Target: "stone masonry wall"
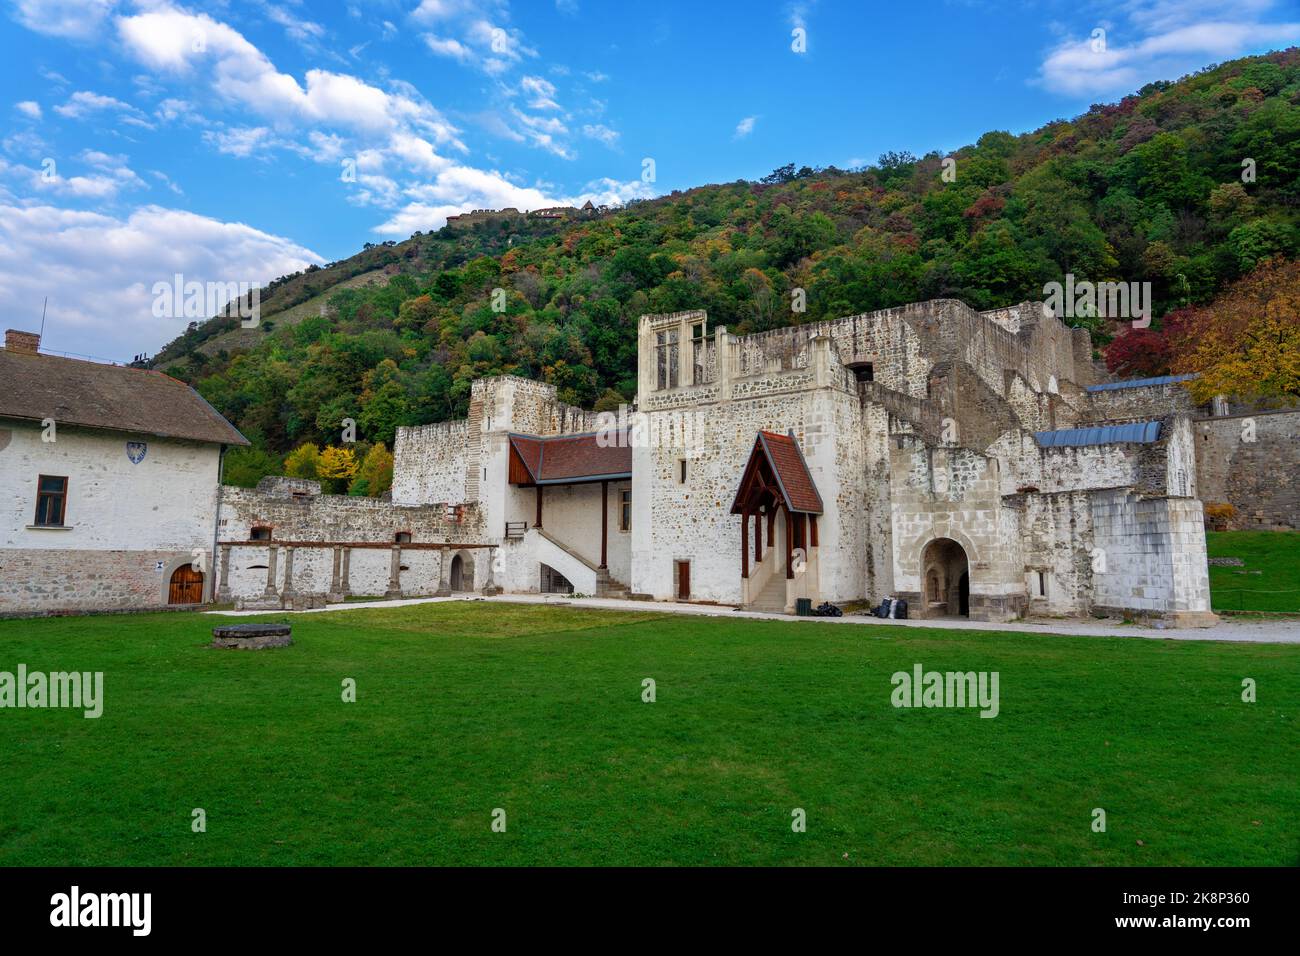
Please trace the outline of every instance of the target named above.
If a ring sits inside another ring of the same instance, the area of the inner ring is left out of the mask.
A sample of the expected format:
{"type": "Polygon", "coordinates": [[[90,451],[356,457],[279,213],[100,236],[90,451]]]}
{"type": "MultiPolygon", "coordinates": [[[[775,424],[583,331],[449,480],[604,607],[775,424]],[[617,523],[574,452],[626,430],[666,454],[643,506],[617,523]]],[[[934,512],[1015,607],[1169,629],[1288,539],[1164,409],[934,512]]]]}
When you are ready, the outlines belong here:
{"type": "Polygon", "coordinates": [[[1252,415],[1198,419],[1194,424],[1199,498],[1206,503],[1230,503],[1238,510],[1234,527],[1267,530],[1300,529],[1300,427],[1300,410],[1281,412],[1260,412],[1252,415]]]}

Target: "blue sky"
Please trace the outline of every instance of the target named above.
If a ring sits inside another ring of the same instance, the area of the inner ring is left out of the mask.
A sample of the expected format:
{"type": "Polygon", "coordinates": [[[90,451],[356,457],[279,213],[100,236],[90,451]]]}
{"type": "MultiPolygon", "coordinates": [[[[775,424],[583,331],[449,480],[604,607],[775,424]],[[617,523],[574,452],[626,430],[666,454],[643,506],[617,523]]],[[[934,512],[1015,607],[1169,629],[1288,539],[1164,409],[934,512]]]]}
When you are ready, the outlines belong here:
{"type": "Polygon", "coordinates": [[[435,228],[458,210],[509,205],[526,208],[591,199],[613,203],[707,183],[759,177],[782,163],[857,166],[890,149],[949,150],[992,128],[1020,132],[1210,63],[1300,42],[1300,8],[1277,0],[1070,2],[715,2],[556,0],[369,0],[365,2],[106,0],[14,0],[0,17],[0,294],[9,326],[35,327],[45,295],[51,296],[46,347],[119,360],[156,349],[180,331],[186,319],[153,316],[154,284],[181,273],[187,281],[254,282],[354,253],[363,244],[435,228]],[[642,178],[646,158],[654,160],[654,182],[642,178]]]}

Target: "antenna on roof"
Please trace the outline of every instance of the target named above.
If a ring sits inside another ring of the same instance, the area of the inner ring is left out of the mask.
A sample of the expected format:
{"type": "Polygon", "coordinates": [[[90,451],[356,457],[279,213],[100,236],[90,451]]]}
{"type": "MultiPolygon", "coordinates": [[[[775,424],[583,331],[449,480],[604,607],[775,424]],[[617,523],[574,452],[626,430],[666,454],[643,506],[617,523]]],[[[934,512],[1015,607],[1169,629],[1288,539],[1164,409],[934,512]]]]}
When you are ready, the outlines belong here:
{"type": "Polygon", "coordinates": [[[46,312],[48,304],[48,296],[45,296],[42,312],[42,318],[40,334],[42,339],[43,339],[44,328],[45,324],[46,312]]]}

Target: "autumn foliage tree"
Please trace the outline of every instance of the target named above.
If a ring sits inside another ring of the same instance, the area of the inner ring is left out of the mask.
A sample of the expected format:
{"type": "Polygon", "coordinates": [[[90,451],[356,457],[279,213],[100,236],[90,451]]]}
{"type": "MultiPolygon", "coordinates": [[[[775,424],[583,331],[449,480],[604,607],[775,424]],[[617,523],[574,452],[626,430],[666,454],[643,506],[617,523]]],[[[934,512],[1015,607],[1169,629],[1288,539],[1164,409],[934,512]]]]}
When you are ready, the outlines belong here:
{"type": "Polygon", "coordinates": [[[1174,373],[1199,372],[1199,377],[1190,384],[1195,400],[1206,403],[1218,394],[1269,404],[1289,404],[1300,400],[1300,261],[1268,260],[1232,286],[1209,306],[1187,310],[1167,331],[1172,358],[1171,369],[1174,373]]]}
{"type": "Polygon", "coordinates": [[[348,490],[350,495],[363,495],[373,497],[378,497],[391,488],[393,478],[394,458],[382,441],[371,446],[356,473],[348,490]]]}
{"type": "Polygon", "coordinates": [[[1170,361],[1169,346],[1165,333],[1148,329],[1131,329],[1111,342],[1104,352],[1105,363],[1109,371],[1123,378],[1148,377],[1168,374],[1170,361]]]}

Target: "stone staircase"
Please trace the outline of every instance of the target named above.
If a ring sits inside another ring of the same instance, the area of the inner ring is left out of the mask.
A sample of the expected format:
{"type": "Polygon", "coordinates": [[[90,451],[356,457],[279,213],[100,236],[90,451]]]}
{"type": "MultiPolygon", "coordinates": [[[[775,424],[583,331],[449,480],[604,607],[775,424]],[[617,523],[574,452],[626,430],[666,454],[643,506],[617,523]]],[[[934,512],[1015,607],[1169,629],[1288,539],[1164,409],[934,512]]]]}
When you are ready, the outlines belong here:
{"type": "Polygon", "coordinates": [[[630,590],[626,584],[612,577],[607,569],[602,569],[574,549],[543,529],[534,528],[528,533],[534,533],[573,561],[574,565],[567,568],[551,562],[552,567],[569,578],[579,592],[585,592],[585,587],[581,580],[574,580],[579,576],[573,572],[581,569],[594,575],[594,597],[624,599],[630,595],[630,590]]]}
{"type": "Polygon", "coordinates": [[[784,573],[779,571],[772,574],[764,588],[745,609],[749,610],[772,613],[784,613],[786,604],[786,579],[784,573]]]}
{"type": "Polygon", "coordinates": [[[603,598],[626,599],[630,596],[630,591],[627,585],[610,576],[608,569],[597,569],[597,586],[596,597],[603,598]]]}

